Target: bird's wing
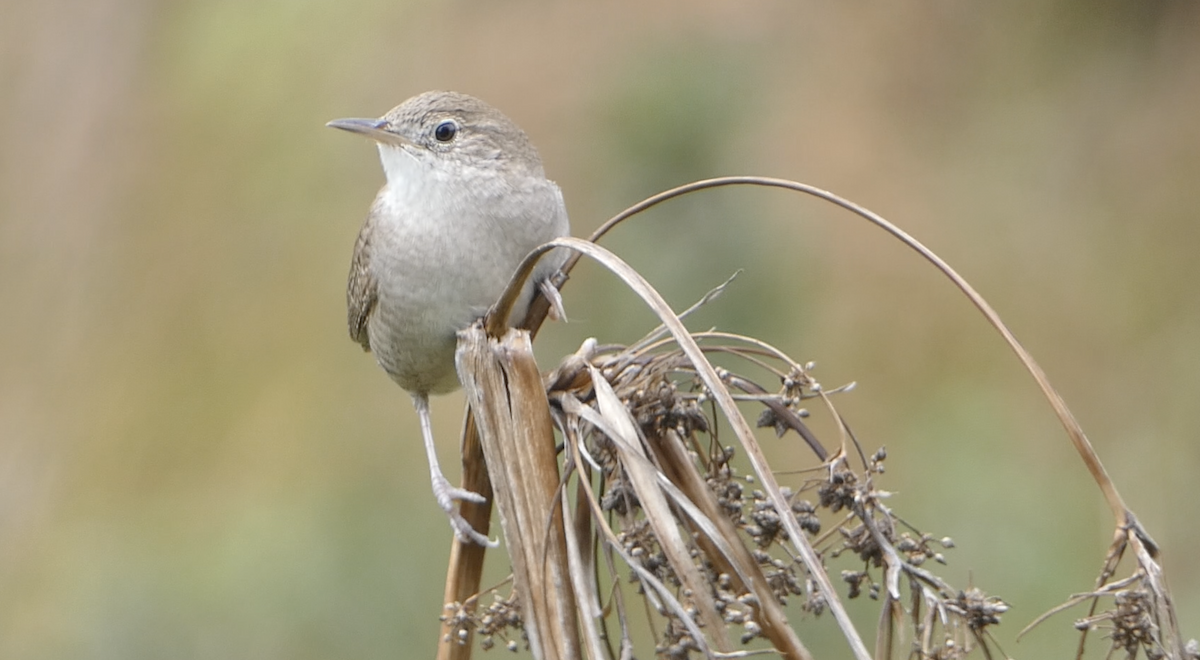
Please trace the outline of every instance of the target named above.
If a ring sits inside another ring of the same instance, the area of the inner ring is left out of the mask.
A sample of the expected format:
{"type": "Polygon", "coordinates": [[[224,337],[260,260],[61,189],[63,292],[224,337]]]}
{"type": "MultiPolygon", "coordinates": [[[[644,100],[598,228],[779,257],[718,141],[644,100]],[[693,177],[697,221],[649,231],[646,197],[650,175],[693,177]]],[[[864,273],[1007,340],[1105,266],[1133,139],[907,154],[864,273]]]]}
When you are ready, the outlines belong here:
{"type": "Polygon", "coordinates": [[[373,223],[368,222],[364,225],[357,238],[347,285],[348,326],[350,337],[361,345],[364,350],[371,350],[367,329],[368,319],[377,301],[377,284],[369,269],[372,246],[373,223]]]}

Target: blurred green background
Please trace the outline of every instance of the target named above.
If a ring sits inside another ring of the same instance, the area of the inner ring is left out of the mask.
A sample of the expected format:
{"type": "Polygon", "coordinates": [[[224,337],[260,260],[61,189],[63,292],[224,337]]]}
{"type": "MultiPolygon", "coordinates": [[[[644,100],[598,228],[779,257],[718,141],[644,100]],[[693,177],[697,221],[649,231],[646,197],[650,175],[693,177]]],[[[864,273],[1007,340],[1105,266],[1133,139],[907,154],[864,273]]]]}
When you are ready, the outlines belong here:
{"type": "MultiPolygon", "coordinates": [[[[501,108],[528,131],[563,190],[579,236],[641,197],[692,178],[755,173],[803,180],[852,198],[906,227],[961,270],[999,310],[1067,398],[1135,511],[1161,544],[1185,634],[1200,635],[1200,502],[1195,488],[1200,459],[1200,8],[1195,2],[829,3],[759,1],[565,3],[62,0],[15,1],[0,12],[0,658],[429,658],[435,646],[449,528],[433,501],[409,399],[345,336],[343,289],[352,242],[382,175],[370,144],[322,127],[332,117],[379,115],[412,94],[439,87],[473,93],[501,108]]],[[[868,448],[888,445],[890,505],[923,530],[957,539],[945,577],[999,594],[1013,604],[998,637],[1014,657],[1068,657],[1076,609],[1015,642],[1014,633],[1040,613],[1091,585],[1112,531],[1102,500],[1031,381],[967,302],[912,254],[844,212],[782,191],[724,190],[672,203],[621,228],[607,241],[682,308],[739,267],[746,272],[695,324],[755,334],[808,361],[825,384],[860,383],[837,403],[868,448]]],[[[588,336],[629,341],[647,329],[651,317],[601,269],[582,264],[564,295],[571,322],[549,328],[540,343],[545,368],[588,336]]],[[[451,466],[462,403],[458,394],[433,402],[444,463],[451,466]]],[[[821,657],[846,657],[831,620],[793,616],[821,657]]],[[[791,439],[774,443],[780,470],[810,464],[791,439]]],[[[874,603],[854,607],[869,631],[874,603]]]]}

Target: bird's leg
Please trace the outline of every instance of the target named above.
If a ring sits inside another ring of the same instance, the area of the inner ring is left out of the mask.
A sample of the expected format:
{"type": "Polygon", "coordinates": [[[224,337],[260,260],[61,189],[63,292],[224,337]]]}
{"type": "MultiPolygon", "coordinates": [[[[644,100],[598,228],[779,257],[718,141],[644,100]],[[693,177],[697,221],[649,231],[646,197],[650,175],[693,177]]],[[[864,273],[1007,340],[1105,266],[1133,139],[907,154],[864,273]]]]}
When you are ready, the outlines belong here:
{"type": "Polygon", "coordinates": [[[433,493],[439,505],[446,513],[457,537],[463,543],[473,543],[487,547],[498,547],[498,541],[494,541],[476,531],[462,516],[454,504],[456,500],[468,501],[482,504],[488,500],[477,493],[452,486],[440,470],[433,437],[427,393],[415,393],[411,396],[418,415],[430,469],[433,493]]]}

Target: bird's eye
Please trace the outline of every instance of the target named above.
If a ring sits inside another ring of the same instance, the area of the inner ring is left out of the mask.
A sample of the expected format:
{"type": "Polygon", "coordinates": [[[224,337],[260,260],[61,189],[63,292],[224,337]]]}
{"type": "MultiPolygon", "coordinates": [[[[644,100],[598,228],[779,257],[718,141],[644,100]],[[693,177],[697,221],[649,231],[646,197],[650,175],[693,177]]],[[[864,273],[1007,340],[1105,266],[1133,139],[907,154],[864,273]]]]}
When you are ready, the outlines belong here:
{"type": "Polygon", "coordinates": [[[458,125],[453,121],[447,120],[442,122],[435,127],[434,134],[435,139],[441,142],[448,142],[454,139],[458,130],[458,125]]]}

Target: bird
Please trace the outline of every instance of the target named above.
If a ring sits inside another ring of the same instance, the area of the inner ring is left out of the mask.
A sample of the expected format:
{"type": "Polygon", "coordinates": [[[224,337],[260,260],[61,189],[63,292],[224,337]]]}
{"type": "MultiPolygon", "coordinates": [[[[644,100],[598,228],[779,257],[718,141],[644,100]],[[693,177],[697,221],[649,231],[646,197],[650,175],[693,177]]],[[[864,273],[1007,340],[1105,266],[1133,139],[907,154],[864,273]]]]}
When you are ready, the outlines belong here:
{"type": "MultiPolygon", "coordinates": [[[[435,497],[460,541],[495,547],[496,543],[471,527],[455,506],[455,501],[485,502],[483,495],[452,486],[439,467],[430,418],[429,396],[452,392],[460,387],[455,367],[456,333],[483,316],[499,297],[522,260],[539,245],[569,234],[569,222],[561,189],[545,175],[540,156],[524,131],[500,111],[474,96],[448,91],[429,91],[410,98],[377,119],[337,119],[326,125],[368,137],[376,143],[386,180],[376,196],[355,243],[347,285],[348,326],[350,337],[372,355],[391,379],[410,394],[418,416],[435,497]]],[[[567,256],[554,249],[539,261],[508,318],[509,325],[521,321],[537,289],[550,298],[552,308],[561,317],[561,299],[550,281],[567,256]]]]}

